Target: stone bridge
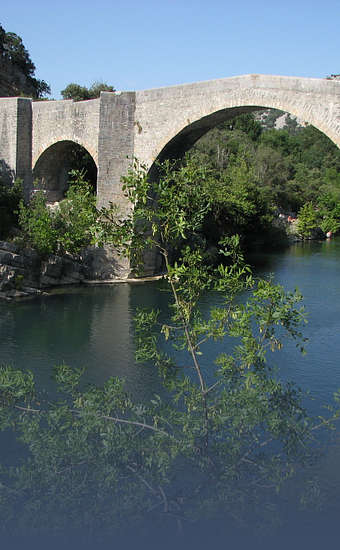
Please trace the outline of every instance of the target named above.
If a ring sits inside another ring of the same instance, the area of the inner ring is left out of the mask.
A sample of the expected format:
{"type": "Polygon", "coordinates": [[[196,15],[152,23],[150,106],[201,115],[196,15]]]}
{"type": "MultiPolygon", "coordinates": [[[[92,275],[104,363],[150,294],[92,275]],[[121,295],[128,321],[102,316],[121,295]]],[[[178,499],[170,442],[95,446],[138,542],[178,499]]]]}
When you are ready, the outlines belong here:
{"type": "Polygon", "coordinates": [[[8,178],[18,177],[23,178],[27,195],[31,191],[33,179],[41,180],[53,196],[54,200],[61,198],[67,177],[70,152],[75,143],[85,148],[97,166],[97,194],[100,205],[113,201],[122,204],[120,177],[125,174],[132,158],[136,157],[151,169],[155,160],[180,156],[187,150],[206,132],[220,122],[230,119],[238,114],[265,108],[273,108],[288,112],[313,125],[329,137],[340,148],[340,81],[333,80],[275,76],[253,74],[216,80],[134,92],[102,92],[100,98],[76,103],[71,100],[33,102],[26,98],[0,98],[0,168],[8,178]]]}

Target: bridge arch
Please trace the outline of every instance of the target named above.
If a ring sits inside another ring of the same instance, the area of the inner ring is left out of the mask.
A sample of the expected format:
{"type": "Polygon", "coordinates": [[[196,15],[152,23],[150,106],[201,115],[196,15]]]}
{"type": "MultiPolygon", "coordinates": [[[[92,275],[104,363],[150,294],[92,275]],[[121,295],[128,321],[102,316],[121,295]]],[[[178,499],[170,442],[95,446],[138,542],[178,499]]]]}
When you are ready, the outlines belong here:
{"type": "Polygon", "coordinates": [[[203,82],[136,92],[135,128],[134,139],[135,157],[150,168],[157,159],[175,155],[190,147],[201,137],[220,122],[226,121],[238,114],[264,109],[275,109],[292,114],[318,129],[340,147],[340,82],[323,79],[318,79],[252,74],[203,82]]]}
{"type": "Polygon", "coordinates": [[[149,166],[149,175],[157,174],[157,163],[169,159],[175,159],[180,158],[202,137],[208,132],[221,123],[230,121],[240,114],[243,114],[272,109],[277,109],[299,118],[309,125],[313,126],[325,135],[339,147],[340,143],[339,138],[335,138],[330,128],[321,121],[316,119],[311,112],[308,118],[300,116],[303,114],[293,107],[286,105],[284,110],[281,106],[265,105],[246,105],[227,108],[215,111],[205,115],[191,122],[187,116],[185,123],[181,122],[177,127],[174,134],[173,130],[168,135],[163,137],[162,141],[158,145],[159,151],[154,155],[154,159],[149,166]]]}
{"type": "Polygon", "coordinates": [[[76,142],[71,140],[62,140],[54,143],[47,147],[40,155],[37,159],[33,168],[33,179],[37,187],[45,190],[48,203],[63,200],[68,187],[69,173],[70,169],[79,169],[84,168],[86,171],[86,177],[92,185],[95,193],[97,190],[97,164],[87,148],[76,142]]]}

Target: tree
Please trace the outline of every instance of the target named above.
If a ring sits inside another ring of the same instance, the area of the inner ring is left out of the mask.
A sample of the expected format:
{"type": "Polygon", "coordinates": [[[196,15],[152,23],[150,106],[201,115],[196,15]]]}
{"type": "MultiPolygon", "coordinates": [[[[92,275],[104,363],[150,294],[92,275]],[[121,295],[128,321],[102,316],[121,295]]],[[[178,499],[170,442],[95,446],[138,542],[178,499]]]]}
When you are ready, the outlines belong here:
{"type": "Polygon", "coordinates": [[[312,126],[297,126],[287,115],[285,128],[278,130],[268,127],[266,120],[275,118],[284,113],[271,110],[265,121],[261,122],[263,131],[259,132],[259,122],[255,120],[253,115],[242,115],[215,128],[198,140],[193,150],[197,160],[208,165],[215,170],[216,180],[223,179],[230,176],[231,167],[235,164],[245,161],[249,169],[253,174],[253,182],[268,205],[286,213],[297,212],[306,202],[321,203],[324,192],[336,194],[336,184],[340,171],[340,150],[325,135],[312,126]]]}
{"type": "Polygon", "coordinates": [[[311,202],[307,202],[299,211],[298,214],[298,218],[297,229],[299,234],[306,238],[310,238],[312,234],[320,225],[320,217],[318,213],[315,209],[315,206],[311,202]]]}
{"type": "Polygon", "coordinates": [[[114,87],[105,83],[101,82],[94,82],[90,88],[74,83],[69,84],[65,89],[61,91],[62,99],[72,99],[75,101],[79,101],[98,98],[102,91],[114,92],[115,91],[114,87]]]}
{"type": "MultiPolygon", "coordinates": [[[[21,39],[17,34],[10,32],[6,32],[0,24],[0,59],[6,60],[8,62],[18,69],[26,78],[28,88],[33,91],[33,98],[40,99],[50,94],[50,86],[43,80],[36,79],[34,75],[36,68],[29,55],[21,39]]],[[[24,86],[20,91],[23,93],[27,93],[24,86]]],[[[16,83],[20,86],[20,82],[16,83]]]]}
{"type": "Polygon", "coordinates": [[[257,141],[261,135],[263,130],[261,123],[259,121],[255,120],[253,114],[243,114],[235,118],[232,122],[232,126],[236,129],[240,130],[248,135],[253,141],[257,141]]]}

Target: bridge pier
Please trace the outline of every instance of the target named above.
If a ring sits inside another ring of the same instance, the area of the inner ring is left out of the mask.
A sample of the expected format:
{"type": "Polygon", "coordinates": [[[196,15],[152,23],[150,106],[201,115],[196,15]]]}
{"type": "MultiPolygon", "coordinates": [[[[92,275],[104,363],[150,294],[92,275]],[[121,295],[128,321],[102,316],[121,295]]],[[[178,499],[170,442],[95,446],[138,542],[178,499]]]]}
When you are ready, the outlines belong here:
{"type": "Polygon", "coordinates": [[[0,174],[3,180],[7,183],[13,182],[15,178],[19,178],[23,180],[25,193],[27,197],[32,184],[32,100],[27,98],[2,98],[0,101],[0,174]]]}
{"type": "Polygon", "coordinates": [[[126,209],[126,202],[123,197],[121,179],[122,175],[126,174],[134,155],[134,132],[135,92],[127,92],[116,94],[109,92],[102,92],[100,99],[98,150],[98,173],[97,188],[98,202],[99,206],[106,205],[111,201],[119,205],[122,209],[126,209]]]}

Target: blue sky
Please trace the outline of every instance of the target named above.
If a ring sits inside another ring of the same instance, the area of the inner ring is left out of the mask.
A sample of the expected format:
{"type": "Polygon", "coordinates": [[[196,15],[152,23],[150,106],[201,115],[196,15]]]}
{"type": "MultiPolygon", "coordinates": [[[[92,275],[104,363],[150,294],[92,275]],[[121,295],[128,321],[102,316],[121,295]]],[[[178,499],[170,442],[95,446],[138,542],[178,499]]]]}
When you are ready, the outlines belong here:
{"type": "Polygon", "coordinates": [[[138,90],[250,73],[273,74],[314,77],[323,77],[331,73],[340,73],[340,0],[283,0],[279,3],[275,0],[224,0],[158,0],[131,1],[111,0],[75,0],[52,2],[37,0],[3,0],[0,13],[0,22],[5,30],[20,34],[37,68],[36,76],[45,80],[51,85],[52,97],[59,98],[61,90],[72,81],[88,86],[94,81],[104,81],[115,86],[117,90],[138,90]]]}

